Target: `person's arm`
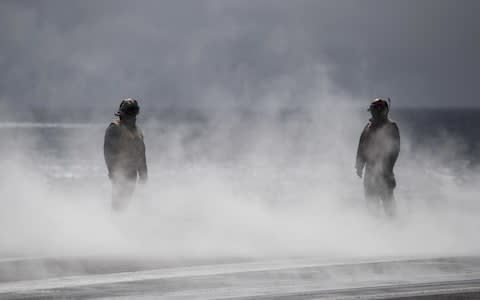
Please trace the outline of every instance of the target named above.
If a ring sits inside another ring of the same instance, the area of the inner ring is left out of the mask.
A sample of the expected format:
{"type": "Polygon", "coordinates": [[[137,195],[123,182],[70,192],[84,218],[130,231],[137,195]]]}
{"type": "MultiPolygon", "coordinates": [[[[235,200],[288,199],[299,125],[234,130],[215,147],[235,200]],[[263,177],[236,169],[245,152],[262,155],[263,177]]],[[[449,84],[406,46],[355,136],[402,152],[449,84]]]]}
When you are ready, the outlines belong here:
{"type": "Polygon", "coordinates": [[[389,134],[392,144],[391,148],[391,152],[389,153],[388,162],[388,169],[389,171],[393,171],[394,166],[398,158],[400,150],[400,136],[398,127],[396,123],[392,121],[389,134]]]}
{"type": "Polygon", "coordinates": [[[104,142],[104,156],[108,171],[109,178],[112,178],[115,167],[118,162],[119,144],[121,131],[117,124],[110,124],[105,133],[104,142]]]}
{"type": "Polygon", "coordinates": [[[148,177],[148,170],[146,160],[146,149],[143,137],[143,133],[141,137],[140,151],[139,155],[140,155],[139,159],[140,159],[138,167],[138,173],[140,182],[144,183],[147,181],[148,177]]]}
{"type": "Polygon", "coordinates": [[[363,129],[363,130],[360,137],[358,146],[357,151],[356,160],[356,164],[355,166],[357,175],[361,178],[363,173],[363,169],[365,165],[366,161],[365,153],[365,149],[366,133],[368,125],[363,129]]]}

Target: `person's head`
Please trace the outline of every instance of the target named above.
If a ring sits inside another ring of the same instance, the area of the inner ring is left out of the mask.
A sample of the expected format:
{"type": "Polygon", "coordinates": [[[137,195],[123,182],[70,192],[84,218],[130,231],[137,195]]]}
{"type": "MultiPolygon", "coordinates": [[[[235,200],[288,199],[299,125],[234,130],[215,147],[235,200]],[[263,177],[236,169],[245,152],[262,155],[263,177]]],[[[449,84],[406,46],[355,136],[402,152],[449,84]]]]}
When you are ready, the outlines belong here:
{"type": "Polygon", "coordinates": [[[368,109],[370,112],[374,120],[382,120],[387,118],[388,116],[389,108],[389,104],[386,100],[378,98],[372,101],[368,109]]]}
{"type": "Polygon", "coordinates": [[[128,98],[121,101],[118,111],[114,114],[116,115],[123,119],[135,119],[139,112],[139,106],[137,100],[136,100],[132,98],[128,98]]]}

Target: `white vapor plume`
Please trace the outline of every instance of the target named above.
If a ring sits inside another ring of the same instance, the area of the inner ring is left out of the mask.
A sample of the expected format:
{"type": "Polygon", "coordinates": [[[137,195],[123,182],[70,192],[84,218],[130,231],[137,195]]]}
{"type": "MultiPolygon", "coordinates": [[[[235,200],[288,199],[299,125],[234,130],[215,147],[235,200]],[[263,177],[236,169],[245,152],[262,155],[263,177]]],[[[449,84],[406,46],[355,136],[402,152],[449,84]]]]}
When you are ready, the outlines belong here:
{"type": "MultiPolygon", "coordinates": [[[[114,214],[110,210],[110,189],[102,154],[103,131],[107,124],[70,127],[60,124],[36,128],[0,127],[4,143],[0,150],[3,173],[0,182],[2,197],[0,247],[3,258],[22,256],[134,256],[168,259],[189,258],[318,256],[327,258],[350,257],[462,255],[478,253],[480,243],[475,239],[480,223],[478,216],[480,205],[475,201],[478,177],[472,169],[462,168],[457,145],[451,137],[444,137],[438,144],[417,148],[413,147],[408,131],[403,131],[401,122],[402,148],[396,171],[398,186],[395,192],[399,215],[393,219],[369,215],[365,209],[362,184],[353,169],[358,137],[369,116],[349,107],[352,96],[330,89],[325,78],[319,76],[320,84],[301,93],[307,100],[305,105],[296,105],[295,82],[284,83],[259,100],[260,107],[203,109],[198,112],[202,118],[184,117],[176,122],[138,118],[145,134],[150,178],[145,186],[138,186],[130,207],[125,213],[114,214]],[[453,157],[449,164],[445,163],[445,157],[453,157]]],[[[209,97],[228,97],[228,91],[213,90],[209,97]]]]}

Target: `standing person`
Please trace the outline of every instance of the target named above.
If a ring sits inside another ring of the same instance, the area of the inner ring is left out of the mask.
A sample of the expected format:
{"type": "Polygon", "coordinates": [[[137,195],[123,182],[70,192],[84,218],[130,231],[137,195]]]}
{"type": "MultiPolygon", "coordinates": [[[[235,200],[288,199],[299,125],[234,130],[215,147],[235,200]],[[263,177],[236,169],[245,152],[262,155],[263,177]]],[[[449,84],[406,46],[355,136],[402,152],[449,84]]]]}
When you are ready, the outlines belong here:
{"type": "Polygon", "coordinates": [[[364,166],[365,167],[364,182],[364,190],[368,208],[372,211],[376,212],[382,203],[385,213],[389,216],[395,215],[395,207],[393,191],[396,186],[396,182],[393,169],[398,157],[400,149],[400,139],[399,130],[397,124],[388,118],[389,108],[389,102],[383,99],[375,99],[370,105],[368,110],[372,116],[361,135],[358,147],[356,161],[356,171],[358,176],[362,178],[364,166]]]}
{"type": "Polygon", "coordinates": [[[104,156],[108,171],[108,175],[112,183],[112,209],[116,211],[122,210],[126,208],[134,192],[138,176],[140,182],[146,182],[148,176],[145,153],[145,146],[141,129],[136,124],[136,118],[139,112],[139,108],[137,100],[131,98],[127,98],[121,102],[119,109],[115,114],[116,118],[112,121],[106,130],[104,141],[104,156]]]}

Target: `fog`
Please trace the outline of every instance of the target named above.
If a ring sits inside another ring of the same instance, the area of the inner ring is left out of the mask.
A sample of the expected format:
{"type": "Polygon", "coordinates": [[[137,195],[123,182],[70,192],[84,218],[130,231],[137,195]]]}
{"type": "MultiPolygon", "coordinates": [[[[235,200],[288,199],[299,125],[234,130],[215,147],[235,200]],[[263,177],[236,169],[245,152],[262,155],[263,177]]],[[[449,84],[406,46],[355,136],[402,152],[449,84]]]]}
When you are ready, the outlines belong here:
{"type": "MultiPolygon", "coordinates": [[[[466,165],[459,139],[446,135],[432,144],[414,147],[407,124],[399,123],[402,139],[402,148],[396,170],[398,215],[394,219],[369,214],[365,207],[362,182],[354,173],[354,162],[359,135],[369,116],[366,110],[351,110],[349,94],[326,94],[324,89],[311,90],[311,106],[292,107],[287,87],[268,96],[281,102],[264,99],[262,108],[254,112],[237,109],[201,111],[202,120],[163,121],[153,117],[144,118],[142,112],[150,109],[142,105],[138,123],[144,130],[150,177],[147,185],[139,185],[127,211],[117,214],[110,210],[110,187],[103,159],[103,133],[112,115],[105,115],[105,124],[39,124],[37,130],[17,124],[3,125],[4,142],[1,148],[1,163],[4,171],[0,181],[2,198],[0,246],[2,257],[40,256],[151,257],[164,260],[195,258],[279,258],[312,256],[328,259],[371,257],[408,257],[470,255],[480,250],[480,244],[475,237],[479,227],[478,170],[466,165]]],[[[395,105],[391,114],[395,119],[395,105]]]]}
{"type": "Polygon", "coordinates": [[[478,38],[480,27],[477,14],[480,4],[474,0],[451,1],[447,0],[400,1],[388,0],[284,1],[220,1],[212,0],[156,1],[88,0],[79,2],[51,0],[29,1],[7,1],[0,2],[0,64],[4,70],[0,75],[0,102],[16,107],[9,118],[29,119],[28,111],[33,108],[51,116],[52,120],[83,121],[85,114],[106,113],[122,98],[134,95],[150,106],[219,107],[232,105],[257,106],[274,90],[286,82],[295,84],[296,103],[308,101],[301,91],[314,87],[317,82],[312,80],[318,70],[327,74],[334,89],[350,93],[356,104],[377,96],[392,97],[399,106],[478,106],[477,91],[477,71],[480,67],[478,38]],[[233,97],[212,97],[224,93],[233,97]]]}
{"type": "Polygon", "coordinates": [[[411,115],[422,114],[422,107],[477,107],[478,33],[477,1],[264,1],[135,1],[92,1],[72,2],[47,0],[35,2],[3,1],[0,5],[0,93],[0,185],[2,208],[0,212],[0,261],[44,257],[66,257],[127,258],[168,261],[253,259],[257,260],[314,257],[328,261],[341,260],[476,255],[480,252],[478,186],[480,179],[478,163],[466,149],[472,141],[448,131],[439,131],[428,122],[419,127],[408,119],[398,119],[401,137],[401,152],[395,168],[397,215],[393,218],[367,212],[361,179],[354,173],[355,157],[360,133],[370,117],[366,110],[372,98],[392,97],[391,116],[395,121],[401,108],[412,106],[411,115]],[[111,188],[102,152],[104,131],[123,97],[138,98],[141,107],[138,122],[145,136],[150,181],[138,187],[126,212],[111,212],[111,188]]]}

